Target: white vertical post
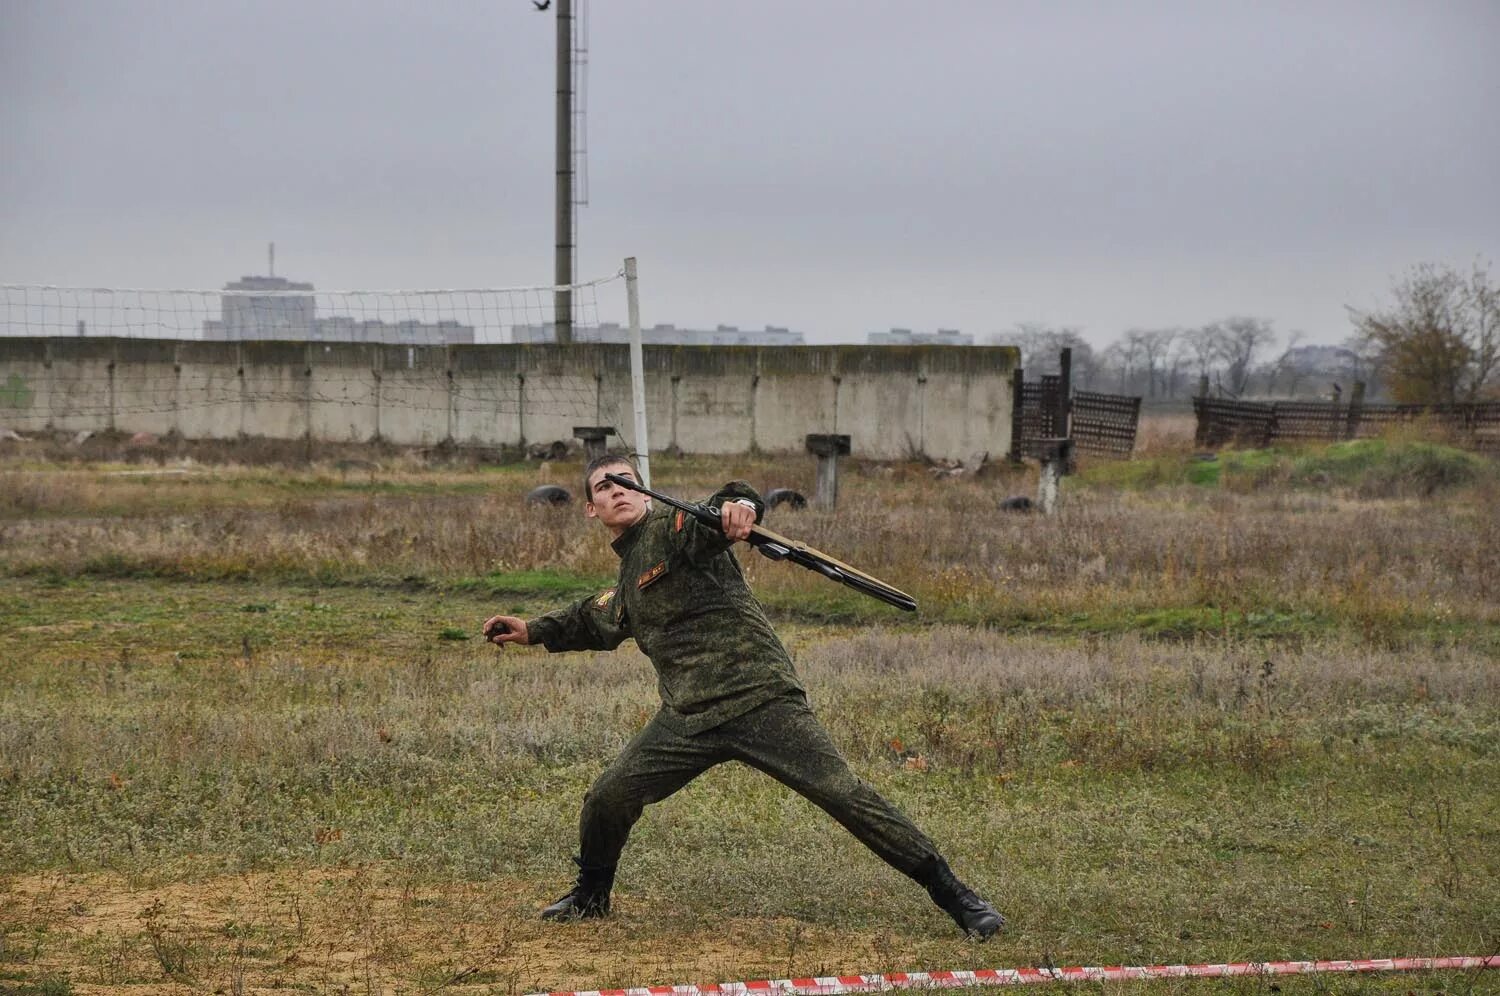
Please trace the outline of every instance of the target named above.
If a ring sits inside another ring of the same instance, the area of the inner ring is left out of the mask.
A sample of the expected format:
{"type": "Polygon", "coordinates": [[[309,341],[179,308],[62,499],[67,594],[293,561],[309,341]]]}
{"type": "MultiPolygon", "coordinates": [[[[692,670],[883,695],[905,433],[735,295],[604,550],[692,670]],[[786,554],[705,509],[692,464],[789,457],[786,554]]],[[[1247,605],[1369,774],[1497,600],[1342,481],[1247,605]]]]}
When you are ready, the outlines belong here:
{"type": "Polygon", "coordinates": [[[624,262],[626,280],[630,342],[630,358],[636,446],[635,458],[644,486],[651,487],[646,415],[642,341],[639,312],[637,266],[635,257],[627,257],[624,262]]]}
{"type": "Polygon", "coordinates": [[[1042,513],[1049,516],[1055,514],[1057,508],[1061,471],[1061,460],[1047,458],[1042,461],[1038,487],[1038,503],[1042,513]]]}

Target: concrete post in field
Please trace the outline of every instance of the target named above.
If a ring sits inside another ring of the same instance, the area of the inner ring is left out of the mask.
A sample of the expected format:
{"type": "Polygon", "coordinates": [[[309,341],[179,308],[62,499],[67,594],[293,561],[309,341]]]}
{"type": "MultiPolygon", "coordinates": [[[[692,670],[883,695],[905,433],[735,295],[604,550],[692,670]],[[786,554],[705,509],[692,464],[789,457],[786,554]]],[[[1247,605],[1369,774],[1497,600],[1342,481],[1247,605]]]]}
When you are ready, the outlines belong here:
{"type": "Polygon", "coordinates": [[[584,445],[586,460],[590,461],[604,455],[607,451],[607,437],[615,434],[614,428],[610,426],[575,426],[572,431],[574,436],[582,441],[584,445]]]}
{"type": "MultiPolygon", "coordinates": [[[[627,301],[630,342],[629,346],[636,449],[635,458],[642,484],[649,488],[651,484],[645,393],[643,354],[639,309],[637,259],[632,256],[624,259],[624,271],[626,275],[627,301]]],[[[675,382],[674,378],[674,430],[675,434],[675,382]]]]}
{"type": "Polygon", "coordinates": [[[815,503],[820,507],[831,509],[836,507],[838,488],[838,457],[851,453],[850,436],[846,434],[808,434],[805,440],[807,449],[817,457],[817,466],[815,503]]]}
{"type": "Polygon", "coordinates": [[[1065,438],[1051,438],[1039,440],[1041,467],[1038,489],[1038,506],[1043,514],[1053,515],[1057,508],[1061,478],[1071,470],[1073,451],[1073,440],[1065,438]]]}

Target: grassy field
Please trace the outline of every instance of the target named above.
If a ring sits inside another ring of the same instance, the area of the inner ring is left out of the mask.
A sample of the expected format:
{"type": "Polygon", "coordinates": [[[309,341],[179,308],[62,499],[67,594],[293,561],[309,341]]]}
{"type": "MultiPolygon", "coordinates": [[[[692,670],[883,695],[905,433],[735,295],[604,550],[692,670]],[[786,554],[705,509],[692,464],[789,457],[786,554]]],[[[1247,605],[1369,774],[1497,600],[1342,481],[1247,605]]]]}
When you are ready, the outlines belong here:
{"type": "MultiPolygon", "coordinates": [[[[1129,464],[1097,464],[1066,483],[1064,512],[1052,519],[998,513],[998,498],[1035,489],[1025,471],[940,481],[919,466],[852,466],[838,513],[782,513],[770,523],[913,591],[923,612],[907,617],[780,563],[744,561],[835,738],[857,770],[925,826],[960,871],[1011,917],[1011,929],[983,948],[965,942],[917,888],[879,863],[815,809],[749,769],[726,765],[647,813],[627,850],[611,920],[544,926],[534,912],[567,888],[583,790],[656,705],[649,664],[637,651],[559,656],[484,646],[476,625],[494,610],[538,611],[603,586],[613,569],[603,532],[573,511],[525,509],[520,498],[538,482],[573,484],[577,465],[433,463],[393,452],[309,463],[236,464],[96,451],[86,459],[11,443],[0,458],[0,993],[497,992],[918,969],[1471,953],[1500,951],[1500,476],[1493,463],[1411,439],[1198,459],[1169,437],[1129,464]]],[[[810,462],[656,461],[658,483],[680,493],[706,493],[728,476],[811,490],[810,462]]],[[[1399,993],[1500,991],[1500,973],[1278,980],[1274,991],[1399,993]]],[[[1110,986],[1156,992],[1272,992],[1267,981],[1110,986]]]]}

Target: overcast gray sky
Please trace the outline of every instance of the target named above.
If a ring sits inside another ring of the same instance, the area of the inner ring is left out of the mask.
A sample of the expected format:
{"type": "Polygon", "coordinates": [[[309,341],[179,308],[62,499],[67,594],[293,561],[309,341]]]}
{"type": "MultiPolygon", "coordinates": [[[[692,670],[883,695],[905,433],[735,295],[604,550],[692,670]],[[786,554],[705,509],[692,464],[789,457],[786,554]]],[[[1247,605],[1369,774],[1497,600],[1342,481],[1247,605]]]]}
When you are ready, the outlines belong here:
{"type": "MultiPolygon", "coordinates": [[[[1325,343],[1348,334],[1344,305],[1371,306],[1387,298],[1390,279],[1412,263],[1500,257],[1500,2],[1430,2],[1030,2],[948,0],[594,0],[589,6],[589,204],[581,218],[580,274],[607,275],[630,253],[640,257],[643,320],[688,325],[789,325],[817,341],[849,341],[892,326],[994,333],[1028,320],[1081,326],[1098,343],[1132,327],[1195,325],[1233,314],[1259,315],[1325,343]]],[[[208,288],[265,268],[265,242],[277,241],[279,273],[329,289],[548,284],[552,267],[553,19],[524,0],[255,0],[0,0],[0,282],[208,288]]],[[[623,318],[623,300],[601,299],[604,318],[623,318]]]]}

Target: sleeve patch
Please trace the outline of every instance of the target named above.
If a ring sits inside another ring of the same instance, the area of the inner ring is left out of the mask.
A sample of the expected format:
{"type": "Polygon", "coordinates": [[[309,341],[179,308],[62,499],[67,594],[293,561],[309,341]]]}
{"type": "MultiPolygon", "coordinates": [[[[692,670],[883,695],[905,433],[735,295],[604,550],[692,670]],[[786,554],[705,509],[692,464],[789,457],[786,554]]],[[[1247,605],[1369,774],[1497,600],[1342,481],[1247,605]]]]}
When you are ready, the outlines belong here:
{"type": "Polygon", "coordinates": [[[603,609],[608,607],[616,592],[616,588],[610,588],[605,591],[596,599],[594,603],[597,608],[603,609]]]}
{"type": "Polygon", "coordinates": [[[675,523],[675,531],[679,532],[683,530],[685,519],[685,512],[680,510],[676,512],[675,523]]]}
{"type": "Polygon", "coordinates": [[[638,589],[643,589],[660,578],[667,570],[667,563],[663,561],[642,574],[638,580],[638,589]]]}

